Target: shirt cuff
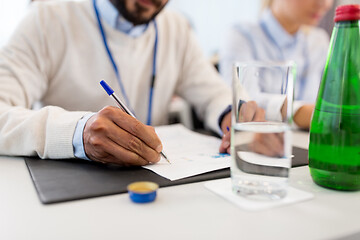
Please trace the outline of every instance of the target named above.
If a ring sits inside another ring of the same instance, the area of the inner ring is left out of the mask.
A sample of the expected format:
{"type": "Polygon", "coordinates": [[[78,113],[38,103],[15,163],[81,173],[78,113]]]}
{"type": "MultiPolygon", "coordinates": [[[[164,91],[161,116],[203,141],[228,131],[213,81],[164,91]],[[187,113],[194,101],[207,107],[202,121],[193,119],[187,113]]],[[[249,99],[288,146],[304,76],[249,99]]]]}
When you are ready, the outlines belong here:
{"type": "MultiPolygon", "coordinates": [[[[221,114],[218,119],[218,125],[220,129],[220,132],[223,133],[221,128],[221,124],[223,120],[223,119],[232,109],[232,105],[228,105],[228,106],[221,114]]],[[[246,103],[246,101],[240,100],[238,104],[238,109],[239,111],[243,103],[246,103]]]]}
{"type": "Polygon", "coordinates": [[[83,133],[85,125],[89,118],[93,116],[96,113],[91,113],[82,117],[78,122],[76,126],[73,138],[73,142],[74,156],[78,158],[91,161],[86,155],[85,153],[83,141],[83,133]]]}
{"type": "Polygon", "coordinates": [[[218,119],[218,125],[220,129],[221,134],[222,133],[221,124],[223,120],[223,119],[227,113],[228,114],[232,109],[232,107],[233,106],[229,105],[228,106],[221,114],[218,119]]]}
{"type": "Polygon", "coordinates": [[[285,95],[281,95],[275,96],[275,95],[270,99],[269,99],[267,104],[265,116],[266,120],[278,121],[282,121],[281,109],[285,101],[286,97],[285,95]]]}

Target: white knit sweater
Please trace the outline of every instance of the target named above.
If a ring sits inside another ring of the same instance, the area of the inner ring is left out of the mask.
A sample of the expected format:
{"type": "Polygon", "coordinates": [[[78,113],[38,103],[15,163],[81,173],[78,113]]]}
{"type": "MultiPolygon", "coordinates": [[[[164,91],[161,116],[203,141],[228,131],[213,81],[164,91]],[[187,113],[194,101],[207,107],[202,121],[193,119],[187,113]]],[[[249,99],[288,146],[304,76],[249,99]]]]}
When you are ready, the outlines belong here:
{"type": "MultiPolygon", "coordinates": [[[[72,140],[77,121],[89,112],[95,112],[107,105],[114,105],[113,99],[107,96],[99,84],[100,79],[105,79],[121,97],[121,91],[101,38],[91,2],[57,2],[41,2],[33,4],[27,16],[21,23],[6,46],[0,51],[0,155],[37,155],[43,158],[68,158],[74,156],[72,140]],[[35,101],[42,101],[46,107],[39,110],[30,110],[35,101]]],[[[198,114],[204,118],[206,126],[218,131],[217,121],[220,114],[231,101],[231,92],[203,55],[186,20],[176,14],[164,10],[156,19],[159,33],[157,59],[157,73],[154,91],[152,110],[152,125],[167,124],[167,116],[171,97],[176,94],[184,98],[194,105],[198,114]]],[[[147,117],[150,80],[154,41],[154,27],[151,23],[144,34],[137,38],[132,38],[112,28],[103,21],[109,45],[114,57],[131,104],[139,120],[145,122],[147,117]]]]}

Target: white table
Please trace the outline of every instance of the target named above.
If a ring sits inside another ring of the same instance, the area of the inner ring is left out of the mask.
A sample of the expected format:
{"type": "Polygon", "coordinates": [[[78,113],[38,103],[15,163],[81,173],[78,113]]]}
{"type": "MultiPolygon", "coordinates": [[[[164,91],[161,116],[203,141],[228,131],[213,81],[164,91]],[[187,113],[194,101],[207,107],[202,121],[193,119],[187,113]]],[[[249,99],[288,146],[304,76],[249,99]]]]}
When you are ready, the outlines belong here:
{"type": "MultiPolygon", "coordinates": [[[[360,192],[343,192],[328,190],[315,185],[311,179],[308,167],[294,168],[291,172],[290,183],[293,187],[314,193],[315,198],[311,200],[258,212],[248,212],[239,208],[204,188],[204,182],[163,188],[159,189],[156,201],[150,204],[140,205],[130,202],[127,194],[116,195],[49,205],[43,205],[39,200],[23,158],[5,157],[0,157],[0,192],[1,196],[0,215],[0,239],[124,239],[164,239],[168,240],[179,239],[330,239],[358,239],[360,231],[360,192]]],[[[308,134],[296,132],[294,145],[306,148],[308,134]]]]}

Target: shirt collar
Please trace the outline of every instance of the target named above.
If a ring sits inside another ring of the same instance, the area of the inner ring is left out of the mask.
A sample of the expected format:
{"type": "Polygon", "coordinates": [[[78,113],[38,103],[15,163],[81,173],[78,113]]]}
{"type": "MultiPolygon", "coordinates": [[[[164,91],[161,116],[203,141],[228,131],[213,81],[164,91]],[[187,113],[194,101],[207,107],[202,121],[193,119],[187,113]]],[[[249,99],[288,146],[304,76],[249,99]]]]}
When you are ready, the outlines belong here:
{"type": "Polygon", "coordinates": [[[132,37],[138,37],[142,35],[146,30],[148,26],[148,24],[144,24],[135,26],[124,18],[122,16],[109,0],[98,0],[97,2],[97,6],[102,19],[108,24],[112,27],[132,37]]]}
{"type": "Polygon", "coordinates": [[[286,48],[295,46],[297,42],[299,37],[300,31],[299,31],[293,35],[289,34],[282,26],[275,17],[272,13],[270,9],[267,9],[262,15],[260,20],[263,27],[265,28],[266,34],[268,34],[277,45],[281,48],[286,48]]]}

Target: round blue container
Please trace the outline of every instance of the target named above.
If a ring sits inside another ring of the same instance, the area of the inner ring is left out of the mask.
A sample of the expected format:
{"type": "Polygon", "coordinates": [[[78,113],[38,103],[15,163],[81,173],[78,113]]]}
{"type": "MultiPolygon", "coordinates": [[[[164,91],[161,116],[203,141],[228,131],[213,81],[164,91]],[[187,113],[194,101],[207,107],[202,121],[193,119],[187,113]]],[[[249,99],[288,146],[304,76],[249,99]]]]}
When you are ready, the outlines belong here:
{"type": "Polygon", "coordinates": [[[154,201],[156,197],[156,192],[159,187],[157,183],[151,182],[135,182],[127,186],[130,199],[134,202],[137,203],[146,203],[154,201]]]}

